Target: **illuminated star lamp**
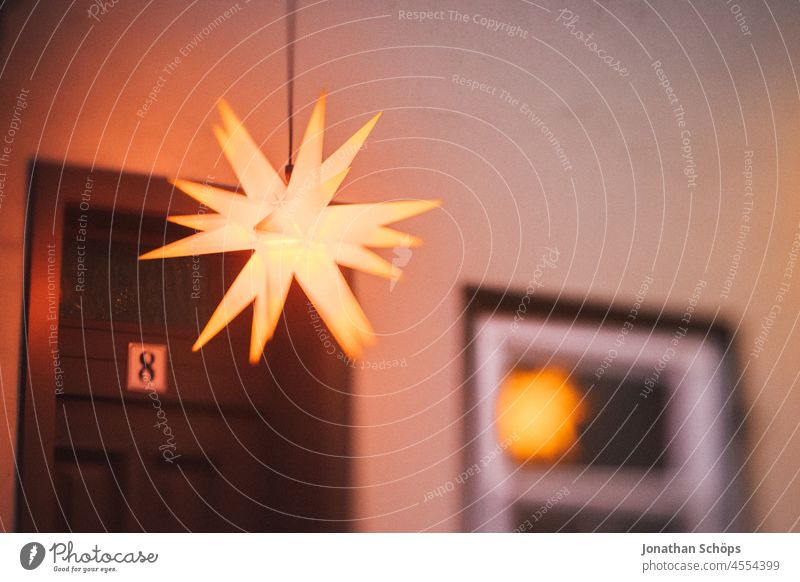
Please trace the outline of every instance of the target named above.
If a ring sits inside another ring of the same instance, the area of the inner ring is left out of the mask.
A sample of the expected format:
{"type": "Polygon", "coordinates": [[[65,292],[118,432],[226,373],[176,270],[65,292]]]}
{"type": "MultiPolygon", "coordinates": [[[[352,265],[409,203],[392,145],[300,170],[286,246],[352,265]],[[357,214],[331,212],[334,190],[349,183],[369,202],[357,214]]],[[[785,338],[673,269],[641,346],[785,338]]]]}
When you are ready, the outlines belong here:
{"type": "Polygon", "coordinates": [[[208,185],[179,179],[173,182],[175,186],[217,213],[171,216],[169,221],[197,230],[195,234],[144,254],[139,259],[157,259],[248,250],[253,253],[224,296],[191,349],[198,351],[250,304],[254,304],[249,360],[254,364],[258,362],[268,341],[273,335],[293,277],[297,281],[347,355],[354,358],[359,356],[364,346],[375,342],[373,329],[337,265],[396,280],[401,271],[366,247],[383,248],[420,245],[422,240],[390,228],[386,225],[439,207],[440,201],[410,200],[364,204],[329,204],[348,173],[351,163],[379,118],[379,112],[331,155],[323,160],[323,142],[326,96],[323,91],[315,105],[287,184],[273,168],[225,100],[218,104],[224,127],[215,127],[214,132],[246,195],[208,185]]]}

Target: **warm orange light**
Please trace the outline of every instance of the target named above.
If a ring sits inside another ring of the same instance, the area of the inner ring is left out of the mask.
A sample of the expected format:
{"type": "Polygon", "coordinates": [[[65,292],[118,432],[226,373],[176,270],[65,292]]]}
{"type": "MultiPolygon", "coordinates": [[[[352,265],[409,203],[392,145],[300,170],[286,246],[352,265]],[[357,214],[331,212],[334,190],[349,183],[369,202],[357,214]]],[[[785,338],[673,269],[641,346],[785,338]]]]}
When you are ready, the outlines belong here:
{"type": "Polygon", "coordinates": [[[376,115],[329,157],[323,160],[323,141],[326,96],[324,92],[317,101],[304,135],[288,185],[276,172],[224,99],[219,105],[223,126],[214,128],[215,134],[244,191],[246,196],[204,184],[181,180],[173,181],[176,187],[218,213],[172,216],[169,220],[201,232],[142,255],[139,259],[154,259],[245,250],[252,250],[253,254],[225,295],[192,348],[196,352],[249,305],[254,304],[250,351],[250,362],[256,363],[274,332],[293,277],[297,280],[338,342],[350,357],[358,357],[364,345],[374,342],[374,334],[370,324],[336,264],[395,280],[401,275],[399,270],[366,247],[387,248],[422,244],[420,240],[384,226],[438,207],[439,201],[415,200],[368,204],[328,205],[348,173],[351,163],[380,116],[376,115]]]}
{"type": "Polygon", "coordinates": [[[501,387],[497,402],[497,426],[501,442],[506,443],[508,452],[520,462],[530,459],[553,461],[562,456],[574,445],[573,452],[577,451],[578,428],[585,415],[579,392],[572,384],[564,372],[557,369],[545,369],[534,371],[515,371],[501,387]]]}

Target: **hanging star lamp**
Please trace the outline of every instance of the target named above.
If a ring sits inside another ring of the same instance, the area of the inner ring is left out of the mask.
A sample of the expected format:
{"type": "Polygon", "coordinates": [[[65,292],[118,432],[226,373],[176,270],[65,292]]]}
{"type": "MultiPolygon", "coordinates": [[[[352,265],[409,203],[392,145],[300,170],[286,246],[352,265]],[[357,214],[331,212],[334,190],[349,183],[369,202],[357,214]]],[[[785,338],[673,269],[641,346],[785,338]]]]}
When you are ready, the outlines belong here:
{"type": "Polygon", "coordinates": [[[274,332],[293,279],[297,281],[346,354],[352,358],[358,357],[364,346],[374,342],[374,332],[338,266],[342,266],[395,280],[400,276],[400,270],[369,249],[419,245],[421,240],[388,227],[392,223],[438,207],[439,201],[408,200],[367,204],[329,204],[349,172],[350,166],[381,114],[377,114],[327,158],[323,158],[326,95],[323,91],[314,107],[294,164],[290,155],[285,182],[271,165],[226,101],[218,103],[223,126],[213,127],[216,138],[240,183],[243,195],[206,184],[177,179],[172,182],[177,188],[216,212],[168,217],[170,221],[197,230],[195,234],[139,256],[140,260],[156,259],[250,250],[252,255],[227,291],[193,346],[193,351],[198,351],[249,305],[254,304],[249,358],[251,363],[257,363],[274,332]]]}

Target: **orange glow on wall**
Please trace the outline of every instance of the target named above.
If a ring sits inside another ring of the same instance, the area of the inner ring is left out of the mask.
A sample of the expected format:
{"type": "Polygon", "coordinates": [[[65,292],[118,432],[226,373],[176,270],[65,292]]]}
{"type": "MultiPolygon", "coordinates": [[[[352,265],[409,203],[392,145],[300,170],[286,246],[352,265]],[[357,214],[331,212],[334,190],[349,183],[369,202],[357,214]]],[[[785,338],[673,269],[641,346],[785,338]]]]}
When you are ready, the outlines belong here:
{"type": "Polygon", "coordinates": [[[142,255],[139,259],[156,259],[252,249],[252,256],[230,287],[193,346],[194,352],[200,349],[250,304],[254,305],[249,360],[256,364],[274,332],[292,280],[296,279],[340,345],[351,358],[359,356],[363,346],[374,342],[374,331],[337,265],[395,280],[400,276],[400,270],[366,247],[383,248],[420,245],[422,241],[385,225],[431,210],[439,205],[439,201],[411,200],[366,204],[329,205],[350,169],[350,165],[380,116],[376,115],[326,159],[322,159],[326,96],[324,92],[317,101],[304,135],[291,176],[287,184],[271,165],[227,103],[222,100],[219,105],[223,126],[213,128],[218,141],[237,176],[245,195],[187,180],[174,180],[174,186],[218,213],[174,216],[168,220],[201,232],[142,255]]]}
{"type": "Polygon", "coordinates": [[[545,369],[532,371],[514,371],[500,389],[496,407],[497,427],[500,441],[508,444],[507,451],[518,461],[534,460],[553,461],[568,453],[573,444],[572,452],[577,452],[577,442],[579,427],[585,416],[580,393],[570,381],[566,373],[558,369],[545,369]]]}

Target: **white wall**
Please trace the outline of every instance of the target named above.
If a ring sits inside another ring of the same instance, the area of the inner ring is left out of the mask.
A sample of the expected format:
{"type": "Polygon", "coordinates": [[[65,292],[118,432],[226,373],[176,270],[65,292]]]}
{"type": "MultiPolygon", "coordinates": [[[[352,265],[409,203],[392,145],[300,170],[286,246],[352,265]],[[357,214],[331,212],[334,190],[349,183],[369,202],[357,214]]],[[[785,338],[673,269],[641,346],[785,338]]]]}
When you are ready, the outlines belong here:
{"type": "MultiPolygon", "coordinates": [[[[328,147],[337,145],[375,110],[386,111],[364,151],[358,157],[341,199],[354,202],[400,197],[442,197],[444,209],[406,223],[427,244],[413,253],[404,278],[391,293],[387,282],[359,275],[356,290],[381,337],[366,357],[372,361],[405,357],[409,366],[391,371],[358,370],[355,431],[358,527],[363,530],[453,530],[459,528],[459,492],[423,503],[425,493],[461,473],[462,288],[466,283],[524,289],[546,244],[560,250],[559,267],[546,273],[542,292],[629,304],[643,277],[652,272],[651,309],[683,310],[698,278],[709,282],[700,304],[705,315],[719,312],[734,330],[745,361],[779,287],[799,220],[800,91],[795,71],[800,50],[800,22],[796,3],[740,1],[750,35],[741,32],[729,4],[654,2],[572,2],[565,6],[580,17],[573,29],[593,34],[598,46],[620,60],[629,73],[625,78],[612,70],[556,20],[563,4],[552,2],[383,1],[305,3],[298,17],[297,88],[301,127],[320,88],[328,89],[328,147]],[[744,151],[754,150],[754,208],[751,227],[729,298],[721,297],[742,220],[744,151]],[[680,130],[651,63],[660,60],[684,109],[698,178],[691,193],[682,170],[680,130]],[[519,108],[527,102],[562,144],[572,169],[564,171],[549,141],[519,108]],[[399,17],[401,11],[444,10],[443,19],[420,23],[399,17]],[[517,37],[485,28],[476,14],[521,27],[517,37]],[[494,95],[457,84],[454,74],[498,88],[494,95]],[[449,9],[467,14],[467,23],[451,19],[449,9]],[[503,89],[520,102],[514,105],[500,98],[503,89]]],[[[19,89],[30,89],[29,104],[13,144],[0,220],[3,289],[0,360],[4,409],[0,417],[0,528],[10,528],[13,496],[13,436],[15,427],[26,165],[33,156],[174,176],[234,179],[211,134],[216,99],[226,95],[273,161],[282,161],[286,148],[285,110],[282,3],[239,2],[234,14],[195,46],[171,75],[161,71],[208,24],[236,3],[223,0],[195,4],[120,2],[93,21],[86,15],[91,2],[47,2],[32,12],[19,1],[3,8],[0,132],[5,134],[19,89]],[[161,74],[166,76],[158,100],[142,120],[136,113],[161,74]]],[[[742,385],[748,412],[748,473],[754,496],[749,509],[759,530],[800,530],[797,366],[800,272],[796,274],[761,357],[750,360],[742,385]]]]}

